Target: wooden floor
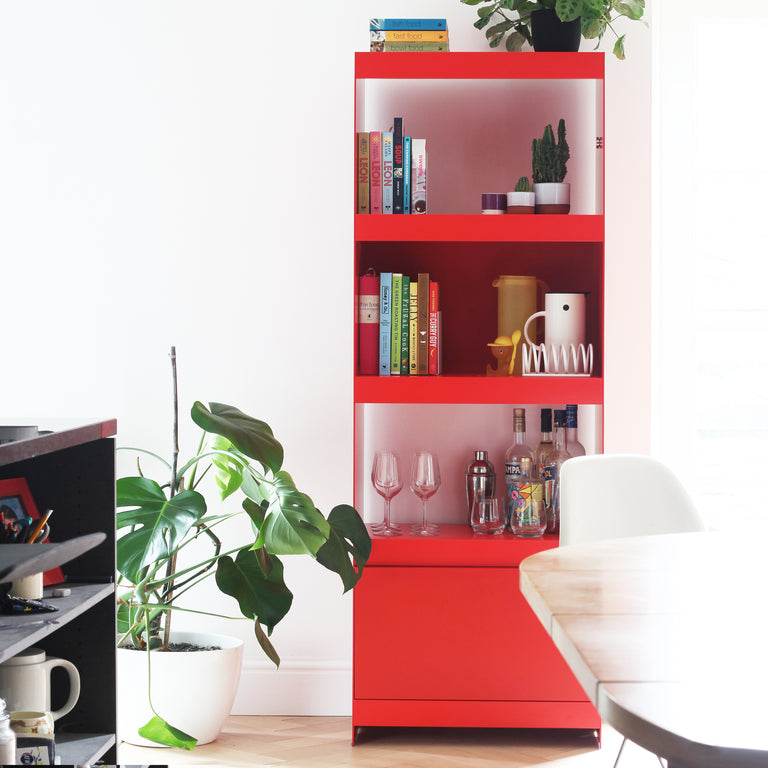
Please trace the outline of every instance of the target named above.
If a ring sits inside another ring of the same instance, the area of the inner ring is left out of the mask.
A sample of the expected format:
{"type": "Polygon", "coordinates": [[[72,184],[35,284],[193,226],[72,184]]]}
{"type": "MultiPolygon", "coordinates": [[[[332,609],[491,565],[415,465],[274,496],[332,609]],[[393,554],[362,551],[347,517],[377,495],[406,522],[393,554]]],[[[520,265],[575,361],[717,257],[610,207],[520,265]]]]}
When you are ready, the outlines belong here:
{"type": "MultiPolygon", "coordinates": [[[[121,743],[118,755],[120,764],[144,764],[214,766],[290,766],[313,768],[342,768],[346,766],[365,768],[425,768],[429,766],[466,766],[519,768],[523,766],[549,766],[553,768],[611,768],[621,744],[621,737],[609,727],[604,728],[602,749],[597,749],[594,737],[590,732],[490,729],[445,729],[369,728],[361,730],[355,747],[351,746],[351,719],[346,717],[252,716],[231,716],[217,741],[189,751],[142,747],[121,743]]],[[[632,744],[627,744],[620,762],[620,768],[659,768],[659,762],[654,756],[632,744]]]]}

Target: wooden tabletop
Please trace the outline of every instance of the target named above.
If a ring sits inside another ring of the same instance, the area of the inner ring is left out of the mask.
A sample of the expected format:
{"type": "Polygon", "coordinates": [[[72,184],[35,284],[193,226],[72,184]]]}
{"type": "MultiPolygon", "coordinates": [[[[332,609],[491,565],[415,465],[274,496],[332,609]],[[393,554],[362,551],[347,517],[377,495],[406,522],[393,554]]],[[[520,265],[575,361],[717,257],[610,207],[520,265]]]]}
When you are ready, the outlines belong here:
{"type": "Polygon", "coordinates": [[[525,559],[520,566],[520,589],[603,718],[632,741],[668,759],[670,768],[716,768],[768,766],[768,707],[762,697],[768,689],[768,558],[763,537],[704,532],[619,539],[547,550],[525,559]]]}

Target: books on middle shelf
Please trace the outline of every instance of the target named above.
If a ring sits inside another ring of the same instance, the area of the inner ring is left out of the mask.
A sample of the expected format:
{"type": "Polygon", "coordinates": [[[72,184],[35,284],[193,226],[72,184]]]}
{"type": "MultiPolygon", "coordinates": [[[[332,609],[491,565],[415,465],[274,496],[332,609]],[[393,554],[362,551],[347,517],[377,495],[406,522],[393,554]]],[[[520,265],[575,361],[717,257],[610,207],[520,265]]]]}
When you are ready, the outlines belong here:
{"type": "MultiPolygon", "coordinates": [[[[364,321],[361,315],[359,332],[360,351],[358,374],[375,373],[369,362],[374,355],[378,358],[378,374],[382,376],[435,375],[440,374],[440,331],[439,286],[437,281],[431,279],[429,273],[421,272],[414,277],[398,272],[383,271],[376,278],[379,288],[378,315],[378,335],[371,325],[363,326],[364,321]]],[[[371,278],[367,275],[360,278],[360,297],[364,295],[363,281],[371,278]]],[[[365,282],[366,287],[374,283],[365,282]]]]}
{"type": "Polygon", "coordinates": [[[427,142],[425,138],[416,138],[406,133],[403,118],[397,116],[388,130],[357,131],[357,213],[386,214],[425,214],[427,210],[427,142]]]}

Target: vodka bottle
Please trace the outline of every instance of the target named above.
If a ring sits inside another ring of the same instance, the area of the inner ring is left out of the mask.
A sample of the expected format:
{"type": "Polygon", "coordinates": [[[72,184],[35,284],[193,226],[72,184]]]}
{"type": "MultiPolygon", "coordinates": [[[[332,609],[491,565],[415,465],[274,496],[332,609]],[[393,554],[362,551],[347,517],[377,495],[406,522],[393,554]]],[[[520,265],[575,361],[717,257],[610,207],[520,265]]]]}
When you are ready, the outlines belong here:
{"type": "Polygon", "coordinates": [[[541,438],[534,452],[534,477],[541,479],[544,467],[544,460],[546,456],[553,448],[552,427],[552,409],[548,408],[541,408],[540,419],[541,438]]]}
{"type": "Polygon", "coordinates": [[[505,470],[506,492],[505,510],[508,520],[511,495],[514,490],[514,484],[524,478],[530,478],[535,470],[533,464],[534,459],[532,449],[527,445],[525,408],[514,408],[513,417],[514,441],[505,454],[505,470]]]}
{"type": "Polygon", "coordinates": [[[566,407],[566,445],[568,453],[573,457],[585,455],[585,448],[578,440],[577,432],[578,424],[578,404],[568,404],[566,407]]]}
{"type": "Polygon", "coordinates": [[[560,468],[567,459],[571,458],[570,454],[566,449],[566,439],[565,432],[566,414],[565,410],[554,410],[554,447],[545,459],[545,466],[543,475],[544,487],[544,498],[547,511],[547,533],[559,533],[560,515],[560,468]]]}

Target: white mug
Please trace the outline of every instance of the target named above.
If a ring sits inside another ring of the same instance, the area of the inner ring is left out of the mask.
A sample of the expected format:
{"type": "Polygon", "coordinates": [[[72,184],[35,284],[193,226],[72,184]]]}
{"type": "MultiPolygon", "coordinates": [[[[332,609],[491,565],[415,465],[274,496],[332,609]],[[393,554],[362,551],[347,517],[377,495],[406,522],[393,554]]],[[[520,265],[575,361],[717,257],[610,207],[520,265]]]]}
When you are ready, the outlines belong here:
{"type": "Polygon", "coordinates": [[[557,346],[564,346],[567,351],[570,345],[577,347],[581,344],[585,344],[585,293],[545,293],[545,310],[532,314],[525,323],[524,332],[525,339],[529,345],[536,346],[528,334],[528,326],[538,317],[543,317],[545,322],[545,343],[546,347],[557,346]]]}
{"type": "Polygon", "coordinates": [[[80,694],[80,677],[77,669],[71,662],[55,657],[46,658],[45,651],[40,648],[30,647],[0,664],[0,696],[6,700],[7,711],[23,711],[50,712],[54,721],[74,709],[80,694]],[[69,696],[62,708],[51,712],[51,671],[55,667],[63,667],[68,674],[70,687],[69,696]]]}

